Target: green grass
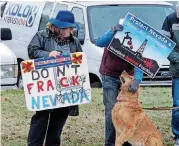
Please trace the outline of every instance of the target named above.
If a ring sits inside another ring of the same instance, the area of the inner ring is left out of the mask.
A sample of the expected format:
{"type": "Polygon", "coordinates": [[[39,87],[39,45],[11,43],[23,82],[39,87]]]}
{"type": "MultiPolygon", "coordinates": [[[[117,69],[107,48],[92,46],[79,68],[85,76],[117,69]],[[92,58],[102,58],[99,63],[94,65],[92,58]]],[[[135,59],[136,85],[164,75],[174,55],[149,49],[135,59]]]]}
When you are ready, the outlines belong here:
{"type": "MultiPolygon", "coordinates": [[[[63,133],[62,144],[64,146],[102,146],[104,141],[104,109],[102,97],[102,89],[92,89],[92,101],[90,104],[82,105],[80,107],[80,116],[76,117],[69,117],[64,129],[63,133]]],[[[27,132],[28,134],[30,120],[33,113],[27,110],[26,108],[24,94],[22,90],[10,90],[1,92],[1,107],[2,111],[1,118],[1,146],[25,146],[26,144],[27,132]]],[[[171,106],[172,104],[171,92],[171,88],[152,88],[146,87],[141,91],[140,98],[143,103],[143,107],[156,107],[171,106]]],[[[170,126],[171,118],[171,111],[145,111],[152,119],[158,127],[163,137],[163,142],[165,146],[173,146],[173,141],[171,135],[172,135],[170,126]]]]}

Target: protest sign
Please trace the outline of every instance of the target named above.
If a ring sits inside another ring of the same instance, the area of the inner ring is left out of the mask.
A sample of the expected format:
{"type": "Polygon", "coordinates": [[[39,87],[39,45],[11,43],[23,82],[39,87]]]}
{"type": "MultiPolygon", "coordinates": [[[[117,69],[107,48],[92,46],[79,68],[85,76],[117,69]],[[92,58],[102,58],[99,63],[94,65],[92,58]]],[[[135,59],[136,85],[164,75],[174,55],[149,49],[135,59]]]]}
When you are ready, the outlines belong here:
{"type": "Polygon", "coordinates": [[[23,81],[26,103],[28,110],[33,111],[38,111],[47,109],[51,109],[69,106],[89,103],[91,99],[91,90],[90,86],[88,68],[86,54],[79,52],[68,55],[62,55],[55,58],[43,58],[32,60],[23,61],[21,64],[21,69],[23,81]]]}
{"type": "Polygon", "coordinates": [[[146,23],[130,13],[128,13],[124,19],[123,24],[124,27],[123,31],[118,31],[115,35],[108,48],[108,50],[135,66],[139,68],[152,78],[154,78],[156,74],[162,65],[162,61],[167,58],[170,53],[175,46],[176,44],[171,40],[157,31],[146,23]]]}

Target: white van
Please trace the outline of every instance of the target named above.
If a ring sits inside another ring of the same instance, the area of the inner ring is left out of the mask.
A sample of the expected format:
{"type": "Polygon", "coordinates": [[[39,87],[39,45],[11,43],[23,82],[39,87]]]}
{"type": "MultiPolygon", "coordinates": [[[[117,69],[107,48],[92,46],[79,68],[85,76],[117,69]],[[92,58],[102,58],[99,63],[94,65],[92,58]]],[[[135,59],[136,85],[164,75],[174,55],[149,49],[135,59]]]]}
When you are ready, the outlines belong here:
{"type": "MultiPolygon", "coordinates": [[[[155,28],[161,30],[162,25],[164,20],[166,16],[175,11],[174,7],[168,3],[159,1],[159,2],[140,1],[140,2],[133,1],[129,2],[130,1],[106,2],[102,1],[96,2],[35,2],[17,2],[7,2],[4,6],[4,12],[2,12],[2,25],[8,27],[12,29],[13,37],[12,41],[6,43],[12,50],[16,55],[18,59],[18,65],[22,61],[28,58],[27,46],[32,38],[38,30],[46,29],[46,25],[49,18],[55,17],[59,10],[68,10],[74,13],[76,21],[80,28],[78,32],[78,37],[81,43],[83,51],[87,54],[88,59],[90,80],[92,86],[100,86],[100,78],[99,69],[103,52],[103,48],[98,47],[94,45],[95,40],[100,36],[109,28],[114,25],[118,23],[119,19],[124,18],[128,11],[137,16],[155,28]]],[[[171,84],[171,78],[168,74],[168,69],[169,63],[166,58],[164,62],[163,66],[156,76],[155,80],[151,80],[148,76],[144,76],[143,85],[166,85],[171,84]]],[[[19,73],[19,79],[20,77],[20,71],[19,73]]]]}
{"type": "Polygon", "coordinates": [[[15,55],[3,42],[4,41],[11,40],[12,36],[11,34],[11,30],[6,28],[1,28],[1,34],[0,47],[1,51],[0,52],[0,62],[1,68],[0,73],[1,79],[0,84],[2,89],[6,89],[15,88],[17,83],[17,76],[18,72],[17,59],[15,55]]]}

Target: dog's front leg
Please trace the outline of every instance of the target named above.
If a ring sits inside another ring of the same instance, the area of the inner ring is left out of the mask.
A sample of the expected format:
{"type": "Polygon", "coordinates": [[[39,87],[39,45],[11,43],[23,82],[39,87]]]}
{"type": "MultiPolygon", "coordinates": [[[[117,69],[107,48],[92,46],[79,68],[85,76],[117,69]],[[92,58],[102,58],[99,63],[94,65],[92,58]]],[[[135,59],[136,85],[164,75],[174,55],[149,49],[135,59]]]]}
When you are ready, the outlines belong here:
{"type": "Polygon", "coordinates": [[[119,136],[120,135],[118,131],[116,131],[116,137],[115,142],[115,146],[118,146],[116,144],[118,143],[116,142],[119,136]]]}
{"type": "Polygon", "coordinates": [[[116,140],[115,146],[122,146],[122,144],[130,139],[134,133],[137,128],[134,126],[126,126],[123,130],[121,134],[120,134],[116,140]]]}

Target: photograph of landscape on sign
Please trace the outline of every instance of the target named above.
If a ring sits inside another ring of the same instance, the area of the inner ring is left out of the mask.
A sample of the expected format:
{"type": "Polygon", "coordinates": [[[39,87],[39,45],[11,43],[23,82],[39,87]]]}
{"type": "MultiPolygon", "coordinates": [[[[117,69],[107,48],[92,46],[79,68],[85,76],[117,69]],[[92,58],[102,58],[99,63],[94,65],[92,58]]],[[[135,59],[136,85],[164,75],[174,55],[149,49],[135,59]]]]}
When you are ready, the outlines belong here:
{"type": "Polygon", "coordinates": [[[123,23],[123,27],[124,27],[123,31],[118,31],[115,35],[108,48],[108,50],[135,66],[139,68],[152,78],[154,78],[156,74],[160,68],[162,64],[162,61],[167,58],[167,57],[175,46],[175,43],[171,40],[165,36],[160,33],[156,30],[133,15],[129,13],[128,13],[125,18],[123,23]]]}

